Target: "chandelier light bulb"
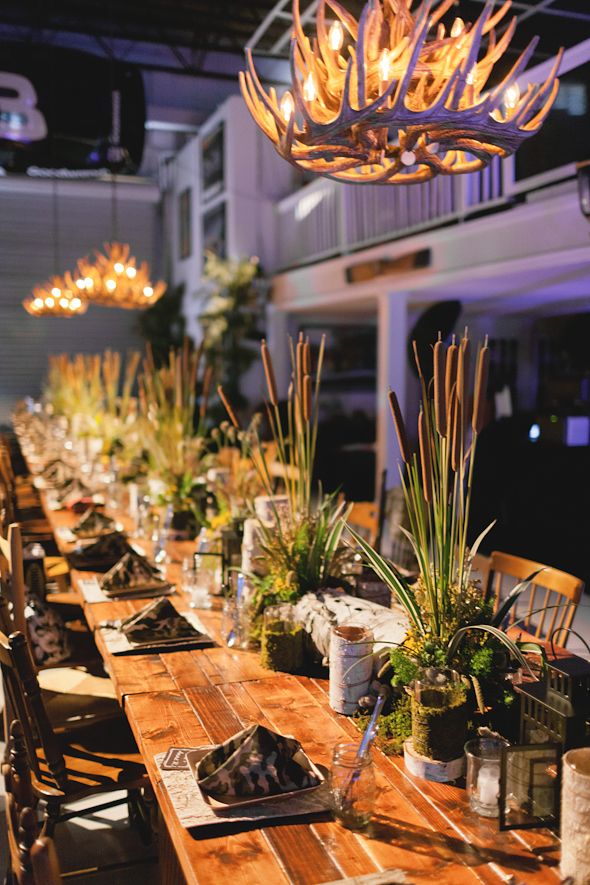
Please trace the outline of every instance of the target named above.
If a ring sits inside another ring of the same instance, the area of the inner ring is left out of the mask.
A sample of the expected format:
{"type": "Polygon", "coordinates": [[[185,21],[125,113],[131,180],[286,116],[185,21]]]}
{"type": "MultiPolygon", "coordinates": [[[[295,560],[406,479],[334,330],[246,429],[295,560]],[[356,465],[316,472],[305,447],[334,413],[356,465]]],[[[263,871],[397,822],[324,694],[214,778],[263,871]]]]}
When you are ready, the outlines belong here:
{"type": "Polygon", "coordinates": [[[314,101],[316,97],[317,93],[313,75],[311,71],[306,78],[303,88],[303,94],[305,101],[310,103],[314,101]]]}
{"type": "Polygon", "coordinates": [[[454,21],[450,33],[451,38],[456,38],[462,35],[465,28],[464,22],[461,17],[457,17],[454,21]]]}
{"type": "Polygon", "coordinates": [[[61,290],[56,286],[51,289],[51,293],[54,297],[55,298],[59,298],[61,294],[61,290]]]}
{"type": "Polygon", "coordinates": [[[284,120],[287,124],[289,122],[294,112],[294,101],[291,92],[287,91],[283,94],[280,105],[280,110],[284,120]]]}
{"type": "Polygon", "coordinates": [[[391,76],[391,63],[390,54],[385,48],[381,55],[379,62],[379,72],[380,78],[383,83],[389,83],[391,76]]]}
{"type": "Polygon", "coordinates": [[[309,22],[300,17],[300,0],[293,0],[290,89],[279,98],[274,90],[266,91],[255,69],[251,50],[246,51],[248,70],[240,74],[241,91],[250,113],[282,157],[301,170],[348,183],[399,184],[423,183],[439,175],[455,175],[479,172],[494,159],[512,156],[522,143],[540,130],[560,89],[557,75],[563,52],[558,53],[545,81],[528,85],[525,102],[513,89],[515,79],[521,78],[536,45],[536,38],[510,63],[510,72],[503,76],[498,73],[517,26],[515,19],[506,27],[502,24],[511,7],[511,0],[498,5],[485,1],[477,20],[467,23],[456,17],[448,34],[441,21],[455,4],[455,0],[432,0],[414,4],[408,0],[367,0],[358,22],[334,0],[319,0],[316,33],[309,34],[309,22]],[[345,66],[339,52],[346,36],[348,60],[345,66]],[[326,24],[326,5],[336,20],[326,24]],[[440,151],[429,150],[430,144],[439,144],[440,151]],[[409,154],[415,158],[408,167],[409,154]]]}
{"type": "Polygon", "coordinates": [[[125,268],[123,264],[119,262],[118,262],[114,264],[114,269],[117,274],[121,274],[124,272],[125,268]]]}
{"type": "Polygon", "coordinates": [[[506,90],[504,94],[504,105],[507,110],[513,110],[517,107],[521,97],[520,90],[518,83],[514,82],[506,90]]]}
{"type": "Polygon", "coordinates": [[[84,280],[85,287],[89,289],[93,288],[93,281],[91,277],[86,277],[84,280]]]}
{"type": "Polygon", "coordinates": [[[77,310],[81,307],[82,303],[80,298],[76,297],[74,297],[71,302],[70,306],[72,310],[77,310]]]}
{"type": "Polygon", "coordinates": [[[329,46],[332,51],[337,52],[342,48],[344,40],[344,31],[340,21],[336,20],[332,24],[329,30],[329,46]]]}
{"type": "Polygon", "coordinates": [[[79,279],[76,279],[76,284],[77,288],[82,290],[86,287],[86,283],[85,279],[81,278],[77,278],[79,279]]]}
{"type": "Polygon", "coordinates": [[[153,288],[150,286],[145,286],[143,289],[143,293],[146,297],[151,298],[153,295],[153,288]]]}
{"type": "Polygon", "coordinates": [[[69,303],[68,299],[64,297],[63,297],[59,299],[59,303],[61,307],[66,308],[68,307],[69,303]]]}
{"type": "Polygon", "coordinates": [[[109,292],[113,292],[114,291],[116,287],[116,283],[115,281],[111,279],[107,279],[105,283],[106,288],[109,292]]]}
{"type": "Polygon", "coordinates": [[[43,307],[44,303],[43,299],[39,298],[41,297],[36,297],[33,301],[33,305],[36,309],[40,309],[43,307]]]}
{"type": "Polygon", "coordinates": [[[45,298],[45,306],[49,308],[53,308],[55,304],[55,301],[53,297],[49,296],[45,298]]]}
{"type": "Polygon", "coordinates": [[[129,279],[134,279],[137,273],[136,267],[130,266],[126,268],[126,274],[129,279]]]}

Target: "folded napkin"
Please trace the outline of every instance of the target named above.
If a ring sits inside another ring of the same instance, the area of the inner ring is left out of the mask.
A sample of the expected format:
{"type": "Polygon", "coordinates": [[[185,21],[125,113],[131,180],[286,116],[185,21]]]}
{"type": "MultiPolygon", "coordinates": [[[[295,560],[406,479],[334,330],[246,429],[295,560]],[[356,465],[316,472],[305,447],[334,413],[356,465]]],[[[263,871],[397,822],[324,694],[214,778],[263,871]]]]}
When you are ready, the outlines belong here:
{"type": "Polygon", "coordinates": [[[124,555],[102,578],[99,582],[102,590],[108,596],[113,596],[132,591],[140,592],[160,588],[165,589],[169,586],[161,577],[159,571],[152,566],[144,557],[132,550],[124,555]]]}
{"type": "Polygon", "coordinates": [[[69,505],[82,498],[89,498],[93,495],[90,489],[75,478],[67,481],[61,488],[57,498],[57,503],[61,508],[65,508],[69,505]]]}
{"type": "Polygon", "coordinates": [[[72,469],[59,459],[52,459],[45,467],[41,473],[41,475],[47,487],[62,488],[67,482],[72,480],[72,469]]]}
{"type": "Polygon", "coordinates": [[[300,743],[294,739],[285,737],[259,725],[252,725],[211,750],[197,764],[198,784],[201,790],[213,796],[230,796],[245,798],[264,797],[318,786],[321,781],[313,772],[299,764],[294,758],[301,749],[300,743]]]}
{"type": "Polygon", "coordinates": [[[101,572],[105,572],[112,568],[124,555],[132,550],[124,535],[118,532],[114,532],[102,536],[94,543],[84,546],[78,546],[67,555],[70,565],[75,569],[101,572]]]}
{"type": "Polygon", "coordinates": [[[84,513],[72,529],[73,533],[80,539],[93,538],[106,534],[112,533],[115,528],[115,523],[113,519],[92,507],[89,507],[84,513]]]}
{"type": "Polygon", "coordinates": [[[132,644],[145,644],[159,641],[189,639],[203,636],[184,616],[179,613],[167,598],[161,597],[146,606],[139,612],[122,621],[119,629],[132,644]]]}

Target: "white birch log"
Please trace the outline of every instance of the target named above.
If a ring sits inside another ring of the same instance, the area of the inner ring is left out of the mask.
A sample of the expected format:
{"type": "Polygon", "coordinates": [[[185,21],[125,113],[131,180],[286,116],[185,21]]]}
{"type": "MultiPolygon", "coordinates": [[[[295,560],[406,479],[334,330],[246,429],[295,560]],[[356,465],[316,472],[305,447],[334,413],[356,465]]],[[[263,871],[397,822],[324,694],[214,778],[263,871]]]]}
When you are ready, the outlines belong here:
{"type": "Polygon", "coordinates": [[[562,841],[561,864],[561,874],[564,879],[571,876],[572,885],[590,885],[590,747],[568,751],[563,758],[561,818],[561,837],[562,841]]]}

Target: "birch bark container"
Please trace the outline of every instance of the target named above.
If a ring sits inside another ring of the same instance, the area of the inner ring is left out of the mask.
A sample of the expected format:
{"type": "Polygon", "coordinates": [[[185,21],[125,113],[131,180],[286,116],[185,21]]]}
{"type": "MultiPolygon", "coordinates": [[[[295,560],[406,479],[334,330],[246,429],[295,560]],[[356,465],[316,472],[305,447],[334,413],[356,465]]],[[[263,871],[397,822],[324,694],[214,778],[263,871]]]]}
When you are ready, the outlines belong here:
{"type": "Polygon", "coordinates": [[[572,885],[590,885],[590,748],[581,748],[568,751],[563,758],[561,824],[562,853],[561,858],[561,874],[564,879],[571,877],[572,885]]]}
{"type": "Polygon", "coordinates": [[[330,640],[329,665],[329,692],[330,706],[337,712],[351,716],[357,709],[358,700],[367,693],[371,680],[373,665],[373,633],[363,626],[341,625],[332,628],[330,640]]]}

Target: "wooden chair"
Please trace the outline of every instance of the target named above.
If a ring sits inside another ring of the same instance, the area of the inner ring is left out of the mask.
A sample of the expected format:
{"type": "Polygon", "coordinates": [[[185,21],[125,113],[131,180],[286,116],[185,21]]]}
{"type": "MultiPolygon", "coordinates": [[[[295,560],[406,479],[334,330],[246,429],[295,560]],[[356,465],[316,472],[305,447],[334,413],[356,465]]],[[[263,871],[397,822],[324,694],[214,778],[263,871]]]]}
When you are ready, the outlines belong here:
{"type": "Polygon", "coordinates": [[[529,633],[541,640],[553,640],[555,644],[565,648],[567,644],[575,614],[584,589],[584,582],[575,576],[554,568],[510,554],[494,551],[490,558],[490,578],[488,592],[493,594],[495,610],[512,588],[537,570],[542,570],[512,608],[508,620],[508,625],[516,623],[529,633]]]}
{"type": "MultiPolygon", "coordinates": [[[[94,645],[93,649],[94,655],[90,657],[87,646],[85,655],[76,657],[75,652],[67,661],[38,669],[37,675],[43,694],[43,699],[54,730],[60,734],[121,717],[121,713],[114,686],[102,668],[102,662],[94,645]]],[[[25,588],[22,572],[18,567],[19,559],[18,525],[9,542],[0,536],[0,630],[7,636],[16,631],[28,637],[25,615],[25,588]],[[12,611],[9,610],[6,588],[10,580],[11,588],[12,611]],[[7,559],[11,559],[15,564],[15,572],[6,567],[7,559]]]]}
{"type": "Polygon", "coordinates": [[[379,552],[380,548],[385,514],[385,491],[387,473],[385,469],[382,473],[378,497],[376,502],[354,502],[348,519],[349,525],[379,552]]]}
{"type": "Polygon", "coordinates": [[[150,835],[149,817],[139,791],[150,788],[143,763],[127,723],[123,716],[104,727],[90,727],[61,735],[57,735],[50,722],[27,643],[22,633],[15,633],[8,637],[0,632],[0,662],[5,696],[15,717],[20,721],[27,762],[30,769],[31,788],[34,804],[41,799],[45,802],[47,815],[46,834],[51,836],[57,823],[76,817],[85,816],[128,801],[133,819],[140,823],[140,833],[147,843],[150,835]],[[127,797],[65,814],[60,813],[63,805],[84,798],[122,790],[128,791],[127,797]]]}
{"type": "Polygon", "coordinates": [[[491,557],[476,552],[472,559],[471,578],[480,581],[480,585],[486,595],[487,595],[491,568],[491,557]]]}

